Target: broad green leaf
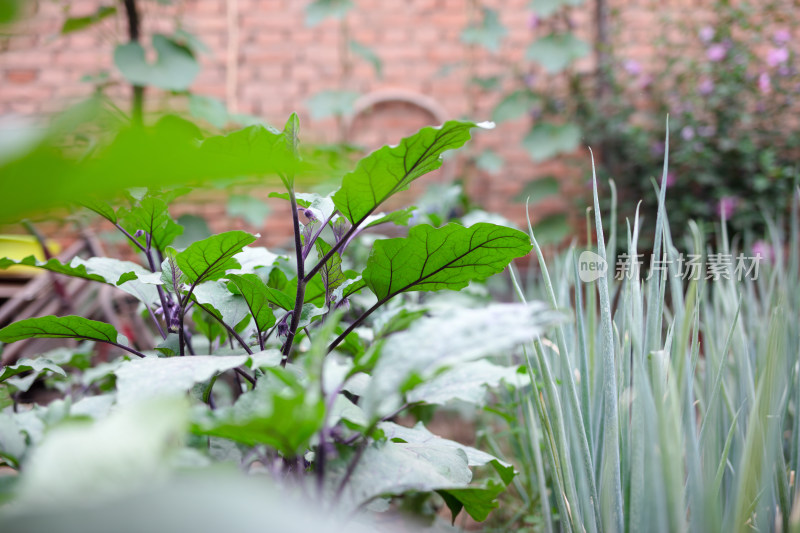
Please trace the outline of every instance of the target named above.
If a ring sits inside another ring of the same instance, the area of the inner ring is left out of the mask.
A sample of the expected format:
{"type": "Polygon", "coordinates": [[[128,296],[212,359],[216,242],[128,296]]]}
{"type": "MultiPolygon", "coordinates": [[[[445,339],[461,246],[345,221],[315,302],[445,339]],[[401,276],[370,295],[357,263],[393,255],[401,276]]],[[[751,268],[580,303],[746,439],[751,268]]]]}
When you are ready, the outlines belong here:
{"type": "MultiPolygon", "coordinates": [[[[192,311],[192,321],[197,332],[202,335],[211,343],[217,341],[226,339],[227,331],[215,318],[211,316],[203,309],[198,306],[192,311]]],[[[179,340],[168,336],[168,339],[155,348],[167,357],[171,357],[180,353],[179,340]]],[[[209,309],[215,316],[220,316],[219,312],[215,310],[209,309]]],[[[213,353],[211,345],[209,347],[209,353],[213,353]]],[[[169,332],[169,336],[178,335],[169,332]]]]}
{"type": "Polygon", "coordinates": [[[228,198],[226,205],[227,216],[235,218],[236,217],[240,218],[256,229],[263,226],[265,221],[271,210],[268,204],[259,198],[248,195],[233,195],[228,198]]]}
{"type": "MultiPolygon", "coordinates": [[[[305,208],[310,209],[318,220],[326,220],[330,218],[336,208],[330,196],[324,196],[314,193],[296,193],[296,200],[298,205],[305,208]]],[[[273,193],[268,194],[270,198],[280,198],[289,201],[289,193],[273,193]]]]}
{"type": "Polygon", "coordinates": [[[15,504],[19,510],[35,508],[41,513],[41,505],[85,505],[89,502],[106,500],[110,497],[124,495],[133,489],[163,479],[170,455],[179,448],[183,440],[189,410],[185,402],[172,399],[146,402],[132,407],[116,410],[108,417],[93,423],[66,423],[50,429],[43,440],[26,461],[25,475],[21,478],[19,497],[15,504]]]}
{"type": "Polygon", "coordinates": [[[246,274],[255,273],[264,268],[263,273],[271,270],[267,267],[272,267],[277,260],[282,257],[274,253],[263,247],[246,247],[233,257],[242,265],[237,269],[230,270],[229,273],[234,274],[246,274]]]}
{"type": "Polygon", "coordinates": [[[569,153],[578,148],[581,138],[581,131],[578,125],[571,123],[562,124],[558,125],[546,122],[537,122],[523,140],[522,145],[534,161],[542,161],[563,153],[569,153]]]}
{"type": "Polygon", "coordinates": [[[530,3],[530,7],[537,16],[544,18],[548,17],[559,11],[563,6],[574,6],[581,5],[585,0],[532,0],[530,3]]]}
{"type": "Polygon", "coordinates": [[[491,150],[487,149],[482,152],[476,159],[475,163],[478,168],[493,175],[497,175],[503,168],[505,162],[503,157],[491,150]]]}
{"type": "MultiPolygon", "coordinates": [[[[534,204],[546,198],[560,194],[561,190],[559,180],[551,175],[542,177],[527,182],[522,189],[514,198],[515,201],[524,202],[528,202],[534,204]]],[[[538,231],[537,233],[537,241],[538,239],[538,231]]]]}
{"type": "Polygon", "coordinates": [[[19,374],[26,372],[31,372],[31,374],[23,378],[18,378],[14,381],[9,383],[16,389],[22,391],[27,391],[40,374],[47,372],[51,372],[62,376],[66,376],[66,372],[57,364],[48,358],[43,357],[39,357],[35,359],[29,359],[25,358],[21,359],[14,365],[5,366],[0,374],[0,383],[4,382],[19,374]]]}
{"type": "Polygon", "coordinates": [[[525,116],[536,106],[540,104],[541,100],[538,96],[529,90],[525,89],[521,89],[513,92],[505,96],[495,107],[492,113],[492,120],[498,123],[516,119],[525,116]]]}
{"type": "MultiPolygon", "coordinates": [[[[26,214],[44,211],[53,206],[80,202],[90,196],[99,200],[112,198],[124,189],[132,187],[155,187],[233,177],[265,175],[313,170],[313,165],[299,162],[286,148],[283,135],[260,126],[254,126],[223,136],[211,137],[201,142],[203,135],[195,125],[168,114],[154,125],[120,130],[113,139],[102,142],[89,156],[64,147],[70,143],[57,144],[50,137],[26,152],[0,163],[0,198],[15,199],[4,203],[0,216],[3,221],[13,221],[26,214]]],[[[70,125],[79,130],[80,123],[71,121],[70,125]]]]}
{"type": "Polygon", "coordinates": [[[65,20],[64,24],[62,25],[61,32],[62,35],[85,29],[96,23],[101,21],[106,18],[115,14],[117,10],[115,6],[101,6],[92,15],[80,17],[71,17],[65,20]]]}
{"type": "Polygon", "coordinates": [[[555,213],[544,218],[534,224],[536,239],[541,245],[548,244],[558,244],[571,235],[573,228],[569,221],[568,216],[564,213],[555,213]]]}
{"type": "Polygon", "coordinates": [[[380,300],[386,300],[402,292],[447,289],[456,290],[466,287],[470,281],[482,280],[501,271],[515,258],[526,255],[531,249],[529,237],[524,233],[514,229],[485,223],[480,223],[467,228],[453,223],[438,229],[427,225],[414,226],[410,231],[408,237],[376,241],[362,276],[367,285],[380,300]]]}
{"type": "Polygon", "coordinates": [[[0,459],[4,459],[11,462],[16,466],[18,466],[27,449],[27,445],[25,436],[15,417],[12,413],[4,412],[0,412],[0,459]]]}
{"type": "Polygon", "coordinates": [[[150,357],[125,362],[114,372],[117,377],[117,401],[118,405],[135,404],[157,396],[174,396],[184,394],[196,384],[206,382],[216,374],[246,364],[249,356],[211,356],[200,355],[196,356],[162,358],[150,357]]]}
{"type": "Polygon", "coordinates": [[[254,175],[277,172],[282,173],[290,173],[296,169],[297,160],[296,155],[287,149],[286,138],[283,133],[261,125],[254,125],[222,136],[213,137],[203,141],[200,147],[201,158],[210,160],[219,170],[226,169],[225,173],[226,177],[235,177],[241,175],[254,175]]]}
{"type": "Polygon", "coordinates": [[[451,512],[453,525],[459,512],[463,509],[475,520],[479,522],[486,520],[491,512],[498,507],[497,497],[506,489],[502,484],[490,480],[485,487],[472,487],[460,489],[453,489],[437,491],[443,498],[451,512]]]}
{"type": "Polygon", "coordinates": [[[384,433],[387,439],[414,444],[426,444],[432,447],[462,451],[466,455],[468,466],[483,466],[496,461],[505,467],[510,464],[500,460],[492,455],[472,447],[464,445],[458,442],[440,437],[432,433],[419,421],[414,427],[407,427],[391,422],[382,422],[377,425],[384,433]]]}
{"type": "Polygon", "coordinates": [[[117,217],[113,206],[104,201],[89,197],[84,199],[79,203],[113,223],[117,223],[117,217]]]}
{"type": "Polygon", "coordinates": [[[189,113],[194,117],[204,120],[213,126],[220,129],[225,127],[229,120],[228,111],[223,102],[216,98],[194,94],[189,94],[189,113]]]}
{"type": "Polygon", "coordinates": [[[415,134],[402,140],[398,145],[393,147],[385,146],[360,160],[355,169],[344,176],[341,189],[332,197],[336,207],[351,223],[358,225],[384,201],[397,192],[407,189],[410,183],[425,174],[439,168],[442,164],[441,156],[444,152],[460,147],[470,139],[470,129],[475,127],[492,128],[491,124],[477,124],[470,122],[449,121],[439,128],[426,127],[415,134]]]}
{"type": "Polygon", "coordinates": [[[307,26],[312,27],[317,25],[327,18],[343,19],[353,6],[352,0],[315,0],[306,6],[306,17],[305,22],[307,26]]]}
{"type": "Polygon", "coordinates": [[[477,360],[463,363],[440,374],[412,389],[407,395],[407,400],[411,403],[422,402],[432,404],[445,405],[448,401],[457,400],[482,406],[486,403],[487,388],[497,387],[502,380],[513,386],[529,385],[530,381],[526,374],[519,374],[516,368],[505,367],[496,365],[484,360],[477,360]]]}
{"type": "Polygon", "coordinates": [[[241,267],[240,263],[232,257],[241,252],[244,247],[255,241],[257,237],[248,233],[236,230],[216,235],[203,240],[195,242],[183,251],[175,254],[175,261],[186,279],[189,283],[198,284],[204,281],[212,281],[224,277],[227,271],[241,267]]]}
{"type": "Polygon", "coordinates": [[[270,288],[266,286],[263,280],[254,274],[246,274],[242,275],[227,275],[230,282],[235,285],[239,292],[244,298],[250,311],[254,319],[259,332],[264,332],[268,328],[274,325],[276,321],[273,311],[268,305],[271,301],[270,288]]]}
{"type": "MultiPolygon", "coordinates": [[[[319,271],[321,279],[326,291],[326,302],[330,301],[333,291],[343,284],[346,278],[342,270],[342,260],[339,253],[334,253],[331,257],[319,271]]],[[[319,257],[322,258],[331,250],[331,246],[319,237],[315,242],[316,249],[319,257]]]]}
{"type": "MultiPolygon", "coordinates": [[[[139,463],[118,466],[107,460],[107,451],[103,456],[103,465],[112,468],[114,479],[104,480],[96,487],[89,487],[84,499],[78,498],[79,494],[71,494],[67,502],[55,500],[56,507],[45,508],[33,506],[0,515],[0,530],[9,533],[172,533],[218,533],[222,531],[255,533],[365,533],[388,532],[384,517],[373,519],[366,513],[355,520],[336,517],[326,510],[308,505],[307,499],[264,475],[247,475],[231,467],[194,469],[147,483],[128,493],[97,494],[118,477],[134,469],[139,463]]],[[[130,447],[140,443],[138,438],[129,446],[123,446],[119,461],[128,460],[130,447]]],[[[21,476],[4,475],[1,480],[16,479],[21,476]]],[[[95,452],[105,441],[93,445],[90,451],[95,452]]],[[[63,466],[53,473],[54,478],[63,473],[63,466]]],[[[55,479],[60,484],[68,484],[68,479],[55,479]]],[[[125,430],[136,432],[138,424],[125,430]]],[[[218,442],[212,439],[210,453],[218,442]]],[[[132,474],[136,478],[139,473],[134,470],[132,474]]]]}
{"type": "Polygon", "coordinates": [[[307,389],[296,376],[283,368],[268,369],[268,374],[257,382],[256,388],[242,395],[231,408],[218,409],[193,425],[192,430],[195,434],[223,437],[251,446],[265,444],[278,450],[286,457],[295,457],[303,453],[309,445],[310,440],[320,428],[324,415],[324,406],[314,389],[307,389]]]}
{"type": "MultiPolygon", "coordinates": [[[[472,477],[464,451],[454,448],[437,446],[426,443],[416,443],[396,442],[390,441],[371,444],[364,452],[342,493],[340,502],[346,509],[355,508],[379,496],[400,495],[406,492],[426,492],[449,488],[467,487],[472,477]]],[[[338,485],[345,469],[343,464],[340,468],[333,470],[332,482],[333,488],[338,485]]]]}
{"type": "Polygon", "coordinates": [[[235,294],[230,291],[226,282],[219,280],[220,281],[207,282],[197,285],[192,295],[194,300],[199,304],[208,309],[214,314],[222,319],[226,323],[232,326],[238,324],[250,314],[246,299],[240,294],[235,294]]]}
{"type": "Polygon", "coordinates": [[[206,220],[199,216],[190,214],[185,214],[177,217],[177,222],[184,230],[182,234],[176,237],[172,244],[177,249],[184,249],[194,242],[200,240],[210,237],[212,233],[206,220]]]}
{"type": "Polygon", "coordinates": [[[450,308],[430,317],[417,320],[409,329],[389,336],[384,342],[368,388],[359,404],[371,417],[390,413],[401,405],[403,389],[410,390],[446,369],[493,355],[506,354],[521,344],[529,341],[563,319],[561,314],[550,310],[540,303],[525,304],[494,304],[477,309],[461,308],[450,308]]]}
{"type": "Polygon", "coordinates": [[[377,332],[377,338],[386,337],[392,334],[406,329],[417,320],[425,315],[429,311],[426,309],[409,309],[401,307],[383,322],[383,320],[379,328],[376,320],[374,327],[377,332]]]}
{"type": "Polygon", "coordinates": [[[0,3],[0,24],[5,24],[14,21],[18,17],[24,0],[5,0],[0,3]]]}
{"type": "Polygon", "coordinates": [[[383,76],[382,67],[382,62],[379,56],[370,48],[354,40],[349,40],[349,50],[366,61],[374,68],[376,75],[380,80],[383,76]]]}
{"type": "Polygon", "coordinates": [[[359,96],[359,93],[353,91],[335,90],[327,90],[316,93],[306,102],[312,119],[319,120],[331,117],[347,116],[351,114],[355,103],[359,96]]]}
{"type": "Polygon", "coordinates": [[[498,12],[485,6],[482,10],[482,20],[480,24],[474,24],[463,30],[461,37],[461,41],[466,44],[476,44],[481,46],[492,52],[498,52],[503,39],[507,35],[508,31],[499,19],[498,12]]]}
{"type": "Polygon", "coordinates": [[[164,35],[156,33],[151,40],[157,54],[156,62],[152,64],[147,62],[144,49],[138,42],[130,42],[118,45],[114,52],[114,63],[126,79],[134,85],[151,86],[166,90],[179,91],[188,89],[199,72],[200,66],[190,50],[164,35]]]}
{"type": "Polygon", "coordinates": [[[50,316],[41,317],[22,320],[11,324],[0,330],[0,341],[8,343],[31,338],[70,338],[99,341],[118,344],[120,336],[112,325],[78,316],[66,316],[62,317],[50,316]]]}
{"type": "MultiPolygon", "coordinates": [[[[157,249],[163,251],[179,235],[183,232],[183,228],[171,218],[168,205],[164,200],[147,195],[137,205],[128,210],[118,213],[119,218],[122,219],[122,224],[132,235],[140,229],[150,235],[152,245],[157,249]]],[[[143,235],[137,238],[142,245],[147,246],[147,236],[143,235]]]]}
{"type": "Polygon", "coordinates": [[[590,48],[588,44],[571,33],[551,34],[541,38],[529,45],[526,51],[526,59],[537,61],[549,73],[556,73],[561,71],[574,61],[588,55],[590,48]]]}
{"type": "Polygon", "coordinates": [[[386,223],[393,223],[397,225],[406,226],[408,225],[409,221],[413,216],[413,212],[417,209],[415,206],[411,206],[404,209],[390,212],[385,214],[381,213],[369,216],[364,220],[363,227],[366,228],[372,227],[386,223]]]}

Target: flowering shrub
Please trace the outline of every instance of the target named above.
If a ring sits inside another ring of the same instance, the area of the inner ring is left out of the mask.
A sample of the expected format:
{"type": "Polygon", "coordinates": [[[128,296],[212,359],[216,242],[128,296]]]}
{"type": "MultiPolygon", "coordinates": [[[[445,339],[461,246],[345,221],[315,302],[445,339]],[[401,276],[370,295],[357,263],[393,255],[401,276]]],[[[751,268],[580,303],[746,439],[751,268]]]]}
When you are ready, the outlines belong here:
{"type": "MultiPolygon", "coordinates": [[[[620,193],[620,220],[632,216],[639,199],[644,199],[643,212],[654,212],[656,197],[651,180],[660,175],[664,146],[659,136],[664,116],[668,114],[674,135],[667,184],[673,188],[666,202],[674,233],[681,234],[690,219],[715,223],[724,215],[736,233],[763,230],[763,209],[785,211],[798,170],[795,163],[800,140],[794,115],[800,84],[796,62],[797,54],[790,33],[792,10],[778,11],[777,2],[746,7],[719,0],[710,9],[715,18],[708,23],[673,21],[665,26],[665,36],[676,26],[682,30],[679,38],[661,38],[658,49],[663,52],[663,64],[653,66],[650,74],[636,62],[615,53],[607,76],[612,89],[600,100],[588,91],[586,83],[572,83],[573,91],[569,96],[580,103],[574,110],[590,145],[600,148],[603,170],[615,179],[620,193]],[[647,114],[635,107],[635,97],[643,94],[655,104],[647,114]]],[[[644,225],[652,225],[656,220],[645,220],[644,225]]]]}

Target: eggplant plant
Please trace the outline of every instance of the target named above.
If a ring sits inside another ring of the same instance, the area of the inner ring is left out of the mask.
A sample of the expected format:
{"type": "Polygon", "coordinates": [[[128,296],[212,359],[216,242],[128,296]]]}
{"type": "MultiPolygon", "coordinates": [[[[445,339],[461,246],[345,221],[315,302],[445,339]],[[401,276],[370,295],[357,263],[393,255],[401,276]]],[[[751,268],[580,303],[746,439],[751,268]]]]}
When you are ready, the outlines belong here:
{"type": "Polygon", "coordinates": [[[154,351],[140,350],[111,325],[81,316],[48,316],[18,321],[0,330],[0,341],[7,343],[33,338],[71,338],[91,343],[108,343],[124,355],[94,368],[72,350],[23,360],[0,371],[0,459],[20,474],[0,491],[24,512],[29,504],[84,500],[100,491],[175,472],[175,464],[200,470],[216,462],[234,463],[247,472],[266,472],[274,484],[295,489],[322,507],[357,517],[401,499],[418,503],[438,494],[455,517],[463,510],[476,520],[485,520],[515,473],[509,462],[433,434],[421,423],[409,428],[396,420],[412,406],[443,405],[454,400],[483,405],[487,386],[530,387],[528,375],[489,360],[490,356],[506,355],[562,318],[543,304],[498,304],[434,309],[408,299],[410,293],[459,290],[494,275],[533,249],[527,233],[490,223],[412,226],[405,237],[376,239],[364,264],[349,255],[362,231],[384,224],[408,225],[414,207],[381,213],[385,201],[442,164],[442,154],[468,142],[471,130],[489,126],[460,120],[425,128],[392,147],[386,146],[361,159],[331,196],[296,192],[296,170],[300,168],[298,119],[293,115],[282,132],[258,126],[201,141],[191,149],[217,169],[228,160],[233,173],[267,169],[273,157],[285,191],[274,194],[291,203],[294,253],[286,256],[255,245],[259,235],[232,230],[178,247],[172,245],[183,229],[169,214],[174,192],[152,189],[130,191],[125,208],[85,197],[82,203],[115,226],[143,259],[142,264],[105,257],[76,258],[69,262],[0,259],[0,268],[21,264],[112,285],[136,298],[159,343],[154,351]],[[63,390],[63,399],[27,410],[11,403],[15,392],[27,390],[39,376],[63,390]],[[479,484],[472,481],[475,468],[482,469],[479,484]],[[76,427],[76,417],[91,420],[76,427]]]}

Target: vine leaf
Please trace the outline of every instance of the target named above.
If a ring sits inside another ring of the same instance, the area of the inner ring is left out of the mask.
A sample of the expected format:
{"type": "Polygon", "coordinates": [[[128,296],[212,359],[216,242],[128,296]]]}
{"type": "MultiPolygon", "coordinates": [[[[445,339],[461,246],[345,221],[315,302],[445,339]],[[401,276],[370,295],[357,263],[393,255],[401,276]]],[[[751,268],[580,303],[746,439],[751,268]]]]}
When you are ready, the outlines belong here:
{"type": "Polygon", "coordinates": [[[242,251],[244,247],[255,241],[257,237],[246,232],[237,230],[216,235],[194,243],[183,251],[176,253],[175,260],[183,275],[188,282],[195,285],[205,281],[212,281],[222,278],[228,270],[240,268],[240,263],[232,257],[242,251]]]}
{"type": "Polygon", "coordinates": [[[354,171],[345,175],[341,187],[332,198],[337,208],[353,225],[358,225],[384,201],[397,192],[408,189],[410,183],[425,174],[439,168],[442,164],[442,154],[446,151],[459,148],[470,139],[470,130],[475,127],[490,128],[494,125],[490,123],[476,124],[472,122],[450,121],[439,127],[426,127],[415,134],[402,140],[398,145],[393,147],[385,146],[360,160],[354,171]]]}
{"type": "Polygon", "coordinates": [[[147,63],[145,50],[138,42],[130,42],[118,45],[114,52],[114,63],[126,79],[136,85],[151,85],[162,89],[179,91],[187,89],[192,83],[200,70],[200,66],[190,50],[164,35],[157,34],[152,37],[152,43],[157,53],[157,61],[153,64],[147,63]]]}
{"type": "Polygon", "coordinates": [[[113,223],[117,223],[117,218],[116,213],[112,206],[102,200],[90,197],[82,199],[80,203],[85,207],[113,223]]]}
{"type": "MultiPolygon", "coordinates": [[[[117,215],[122,219],[122,223],[132,234],[139,230],[143,230],[150,235],[152,244],[159,250],[164,250],[175,238],[183,233],[183,227],[176,223],[170,216],[168,205],[164,200],[150,196],[145,196],[138,205],[117,215]]],[[[148,242],[146,236],[141,236],[136,238],[143,246],[148,242]]]]}
{"type": "Polygon", "coordinates": [[[478,223],[468,228],[452,223],[437,229],[425,224],[412,227],[408,237],[376,241],[362,276],[367,285],[382,302],[397,294],[408,291],[426,291],[444,289],[458,290],[467,286],[470,281],[485,279],[503,270],[509,262],[530,252],[531,246],[528,236],[519,230],[487,223],[478,223]]]}
{"type": "Polygon", "coordinates": [[[226,371],[246,363],[250,357],[245,355],[224,357],[204,355],[190,357],[172,357],[166,358],[150,357],[126,362],[114,371],[117,377],[117,392],[119,405],[133,404],[153,397],[181,395],[191,389],[195,384],[207,381],[218,373],[226,371]]]}
{"type": "Polygon", "coordinates": [[[85,260],[79,257],[75,257],[68,263],[63,263],[54,258],[43,262],[38,260],[32,255],[20,260],[5,258],[0,258],[0,270],[16,265],[32,266],[57,273],[113,285],[130,294],[146,304],[151,305],[158,302],[158,297],[156,289],[139,280],[148,275],[148,271],[136,263],[104,257],[93,257],[85,260]]]}
{"type": "Polygon", "coordinates": [[[98,341],[117,344],[120,336],[113,326],[109,324],[72,315],[63,317],[49,316],[26,319],[11,324],[0,330],[0,341],[8,343],[31,338],[72,338],[98,341]]]}
{"type": "Polygon", "coordinates": [[[272,310],[269,306],[271,299],[270,289],[266,285],[256,274],[246,274],[242,275],[229,275],[228,278],[238,291],[244,297],[251,314],[255,321],[257,329],[259,333],[264,331],[275,324],[276,319],[272,310]]]}
{"type": "MultiPolygon", "coordinates": [[[[320,270],[320,275],[326,294],[326,303],[330,302],[333,291],[335,290],[345,282],[346,278],[342,270],[342,260],[340,254],[334,253],[331,257],[320,270]]],[[[330,245],[320,238],[315,241],[315,244],[319,257],[324,257],[331,249],[330,245]]]]}
{"type": "Polygon", "coordinates": [[[571,33],[553,34],[545,36],[530,44],[526,51],[526,59],[537,61],[549,73],[556,73],[565,69],[570,63],[587,55],[591,50],[588,44],[571,33]]]}

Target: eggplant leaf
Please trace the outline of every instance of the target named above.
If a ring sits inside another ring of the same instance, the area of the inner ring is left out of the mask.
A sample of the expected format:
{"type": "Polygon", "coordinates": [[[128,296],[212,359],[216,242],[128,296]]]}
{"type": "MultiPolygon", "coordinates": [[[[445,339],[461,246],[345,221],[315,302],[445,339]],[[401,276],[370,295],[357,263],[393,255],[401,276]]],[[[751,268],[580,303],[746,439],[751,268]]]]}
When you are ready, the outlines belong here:
{"type": "Polygon", "coordinates": [[[367,285],[380,300],[384,301],[402,292],[447,289],[457,290],[466,287],[470,281],[485,279],[503,270],[512,259],[526,255],[531,249],[529,238],[525,233],[511,228],[481,222],[468,228],[453,223],[437,229],[425,224],[412,227],[408,237],[376,241],[362,276],[367,285]]]}
{"type": "Polygon", "coordinates": [[[272,310],[269,306],[271,302],[271,289],[255,274],[245,274],[243,275],[227,275],[230,281],[244,298],[251,313],[255,321],[258,331],[262,332],[275,324],[276,319],[272,310]]]}
{"type": "MultiPolygon", "coordinates": [[[[125,212],[118,215],[122,220],[122,224],[132,234],[141,229],[150,236],[152,244],[159,250],[164,250],[179,235],[183,233],[183,228],[171,218],[167,204],[164,200],[150,196],[145,196],[138,205],[125,212]]],[[[143,235],[137,238],[140,243],[146,246],[147,242],[147,236],[143,235]]]]}
{"type": "Polygon", "coordinates": [[[232,257],[241,252],[245,246],[255,241],[257,237],[248,233],[236,230],[216,235],[194,243],[185,250],[175,255],[175,261],[186,279],[189,283],[196,284],[206,281],[212,281],[222,278],[228,270],[240,268],[240,263],[232,257]]]}
{"type": "Polygon", "coordinates": [[[119,342],[119,335],[115,328],[109,324],[84,318],[79,316],[66,316],[62,317],[50,316],[41,317],[22,320],[9,325],[0,330],[0,341],[8,343],[31,338],[73,338],[87,340],[93,340],[115,344],[119,342]]]}
{"type": "Polygon", "coordinates": [[[340,189],[332,198],[338,210],[354,225],[358,225],[384,201],[397,192],[408,189],[410,183],[423,175],[439,168],[442,164],[442,154],[446,151],[459,148],[470,139],[470,129],[477,127],[493,127],[489,124],[476,124],[472,122],[450,121],[439,128],[425,127],[415,134],[402,140],[399,145],[393,147],[385,146],[360,160],[354,171],[345,175],[340,189]]]}

